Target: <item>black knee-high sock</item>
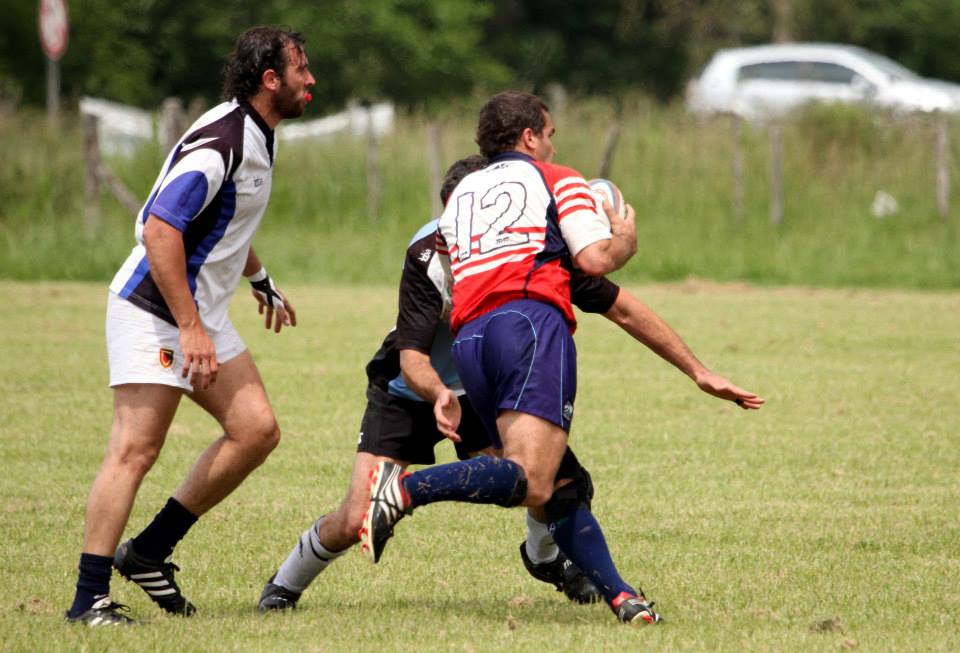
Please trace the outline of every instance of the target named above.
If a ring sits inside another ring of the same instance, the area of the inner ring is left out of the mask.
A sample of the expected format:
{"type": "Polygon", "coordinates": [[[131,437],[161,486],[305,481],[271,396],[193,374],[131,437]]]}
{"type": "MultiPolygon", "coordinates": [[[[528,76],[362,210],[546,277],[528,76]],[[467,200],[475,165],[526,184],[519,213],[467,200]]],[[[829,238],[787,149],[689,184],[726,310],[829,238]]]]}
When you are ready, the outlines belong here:
{"type": "Polygon", "coordinates": [[[87,553],[81,553],[78,569],[79,574],[74,602],[68,613],[68,617],[76,617],[86,611],[98,600],[105,597],[109,594],[109,584],[111,576],[113,557],[103,556],[87,553]]]}
{"type": "Polygon", "coordinates": [[[170,497],[165,505],[157,514],[151,523],[138,535],[133,540],[133,548],[138,555],[155,560],[163,560],[170,556],[175,546],[186,534],[198,518],[190,512],[174,498],[170,497]]]}

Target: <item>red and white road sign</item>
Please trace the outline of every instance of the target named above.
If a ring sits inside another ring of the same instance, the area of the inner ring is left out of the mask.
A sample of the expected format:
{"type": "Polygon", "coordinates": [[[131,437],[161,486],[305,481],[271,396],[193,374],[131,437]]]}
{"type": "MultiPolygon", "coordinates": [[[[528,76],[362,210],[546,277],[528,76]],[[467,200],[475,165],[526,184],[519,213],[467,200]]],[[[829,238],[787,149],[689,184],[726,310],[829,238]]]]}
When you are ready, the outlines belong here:
{"type": "Polygon", "coordinates": [[[46,55],[51,61],[58,61],[66,51],[68,41],[69,23],[68,10],[63,0],[40,0],[38,21],[41,44],[46,55]]]}

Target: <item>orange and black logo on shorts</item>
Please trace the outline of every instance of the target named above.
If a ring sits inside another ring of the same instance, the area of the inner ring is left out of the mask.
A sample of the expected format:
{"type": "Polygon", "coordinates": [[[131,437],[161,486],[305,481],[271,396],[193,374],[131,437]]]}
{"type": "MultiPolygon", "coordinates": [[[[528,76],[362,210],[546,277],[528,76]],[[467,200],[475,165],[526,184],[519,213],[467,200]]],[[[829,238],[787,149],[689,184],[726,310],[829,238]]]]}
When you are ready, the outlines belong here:
{"type": "Polygon", "coordinates": [[[172,366],[174,358],[174,354],[173,350],[165,348],[161,348],[159,351],[159,361],[160,365],[164,368],[169,368],[172,366]]]}

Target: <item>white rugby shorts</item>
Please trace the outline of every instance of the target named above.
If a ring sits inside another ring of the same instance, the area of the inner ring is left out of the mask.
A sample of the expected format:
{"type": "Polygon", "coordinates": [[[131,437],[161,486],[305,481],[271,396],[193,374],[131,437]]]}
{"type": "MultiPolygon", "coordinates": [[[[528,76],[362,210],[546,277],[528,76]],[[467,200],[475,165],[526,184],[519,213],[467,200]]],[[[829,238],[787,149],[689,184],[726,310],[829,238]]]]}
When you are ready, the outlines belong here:
{"type": "MultiPolygon", "coordinates": [[[[110,291],[108,298],[106,316],[106,337],[111,387],[129,383],[161,384],[181,388],[191,393],[193,389],[188,378],[181,378],[183,358],[180,348],[178,329],[162,319],[138,307],[110,291]]],[[[214,344],[219,365],[225,363],[243,352],[247,347],[229,319],[224,328],[217,332],[207,331],[214,344]]]]}

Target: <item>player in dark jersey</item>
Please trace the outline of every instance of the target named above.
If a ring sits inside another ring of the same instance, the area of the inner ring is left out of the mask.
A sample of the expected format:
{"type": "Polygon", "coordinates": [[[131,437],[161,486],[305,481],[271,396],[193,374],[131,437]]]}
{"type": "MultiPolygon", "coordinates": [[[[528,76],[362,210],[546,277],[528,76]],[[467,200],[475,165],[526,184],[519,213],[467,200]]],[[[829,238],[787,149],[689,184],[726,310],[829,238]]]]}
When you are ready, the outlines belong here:
{"type": "MultiPolygon", "coordinates": [[[[467,393],[496,446],[503,446],[504,458],[481,457],[411,472],[382,461],[371,475],[370,501],[361,532],[361,551],[376,563],[397,522],[417,507],[444,500],[512,506],[522,505],[543,511],[559,549],[593,580],[619,621],[635,625],[659,623],[660,618],[642,592],[623,581],[613,563],[599,523],[590,510],[589,483],[578,477],[557,480],[557,472],[567,444],[576,390],[576,358],[572,335],[575,326],[568,281],[574,267],[596,276],[621,267],[637,249],[633,207],[627,206],[625,219],[605,207],[611,230],[600,229],[597,203],[579,172],[550,163],[555,153],[551,140],[555,130],[544,102],[526,93],[499,93],[480,112],[477,141],[491,165],[466,177],[454,192],[439,222],[438,244],[448,256],[453,283],[454,360],[467,393]]],[[[643,333],[642,341],[656,331],[658,353],[693,378],[704,391],[747,408],[759,408],[764,400],[704,368],[674,332],[648,310],[632,315],[640,302],[626,302],[623,319],[643,333]]],[[[441,433],[452,434],[459,423],[459,407],[447,393],[434,402],[441,433]]]]}
{"type": "MultiPolygon", "coordinates": [[[[411,464],[427,465],[435,463],[434,446],[446,437],[438,431],[433,406],[437,394],[448,389],[458,396],[462,414],[455,447],[461,461],[477,454],[499,455],[491,446],[489,436],[464,393],[451,356],[452,339],[444,303],[446,278],[436,257],[436,219],[420,229],[408,246],[399,289],[399,311],[396,323],[367,367],[367,405],[361,424],[357,452],[347,495],[338,509],[319,518],[301,537],[277,572],[268,580],[258,603],[261,611],[294,609],[303,591],[330,563],[359,541],[358,533],[368,500],[369,472],[381,461],[386,460],[405,468],[411,464]]],[[[528,536],[521,548],[522,561],[535,578],[553,584],[575,602],[590,603],[600,599],[596,588],[556,547],[543,520],[527,515],[528,536]]],[[[604,313],[610,310],[618,296],[619,287],[603,278],[578,275],[570,281],[573,301],[584,312],[604,313]]],[[[477,155],[456,162],[446,174],[440,195],[443,202],[466,174],[485,167],[487,158],[477,155]]],[[[588,475],[570,449],[566,450],[559,476],[588,475]]]]}
{"type": "Polygon", "coordinates": [[[172,551],[198,518],[230,494],[273,451],[281,435],[256,365],[227,315],[227,305],[242,275],[249,279],[261,313],[266,312],[266,327],[277,331],[296,324],[294,309],[273,284],[250,245],[269,200],[275,149],[274,129],[281,120],[302,116],[313,82],[300,34],[277,28],[259,26],[238,37],[225,72],[225,102],[205,113],[191,126],[168,157],[135,224],[136,246],[112,282],[107,311],[107,343],[114,400],[113,426],[104,460],[90,492],[86,511],[84,540],[74,601],[66,620],[91,626],[132,624],[108,594],[112,568],[138,585],[167,613],[188,616],[196,611],[175,583],[172,551]],[[225,433],[203,452],[173,496],[140,534],[118,546],[140,484],[158,456],[182,396],[186,395],[218,421],[225,433]]]}

